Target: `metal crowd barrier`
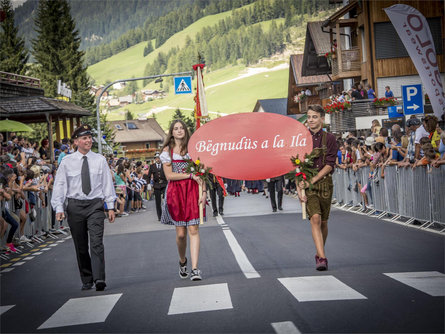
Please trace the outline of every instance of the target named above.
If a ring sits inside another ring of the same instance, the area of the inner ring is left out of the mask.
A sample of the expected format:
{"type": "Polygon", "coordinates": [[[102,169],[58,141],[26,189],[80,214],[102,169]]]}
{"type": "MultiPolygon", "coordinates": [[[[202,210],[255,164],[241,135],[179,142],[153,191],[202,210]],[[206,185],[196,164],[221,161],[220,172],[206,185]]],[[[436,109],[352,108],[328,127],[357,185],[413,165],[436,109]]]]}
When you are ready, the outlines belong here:
{"type": "MultiPolygon", "coordinates": [[[[59,229],[61,226],[65,230],[68,226],[66,218],[62,223],[55,221],[54,225],[54,229],[52,229],[52,221],[51,198],[52,191],[48,191],[47,196],[47,203],[46,207],[38,195],[36,195],[36,203],[34,207],[35,213],[36,213],[34,221],[30,219],[30,214],[27,214],[27,219],[24,228],[24,235],[33,241],[37,241],[39,242],[44,241],[39,237],[44,233],[47,237],[56,238],[53,234],[66,234],[68,233],[59,229]]],[[[6,239],[11,225],[7,224],[7,228],[5,234],[0,240],[0,246],[4,247],[6,243],[6,239]]],[[[8,202],[9,212],[16,213],[15,207],[13,198],[8,202]]],[[[20,239],[20,217],[17,213],[19,227],[14,235],[14,239],[20,239]]],[[[25,198],[28,198],[28,192],[25,192],[25,198]]],[[[2,212],[4,207],[6,202],[2,203],[2,212]]],[[[29,207],[30,212],[33,210],[29,207]]],[[[24,208],[20,210],[26,209],[24,208]]]]}
{"type": "Polygon", "coordinates": [[[369,177],[370,171],[369,167],[364,167],[355,172],[351,169],[336,169],[333,175],[334,189],[334,198],[340,205],[356,207],[361,205],[364,209],[363,197],[360,193],[360,188],[367,185],[366,193],[368,198],[368,204],[373,205],[373,210],[382,215],[389,214],[396,217],[405,217],[412,221],[416,220],[434,223],[445,224],[445,166],[443,165],[438,168],[433,167],[401,168],[394,166],[387,166],[384,171],[384,178],[381,177],[381,168],[376,169],[373,178],[369,177]]]}

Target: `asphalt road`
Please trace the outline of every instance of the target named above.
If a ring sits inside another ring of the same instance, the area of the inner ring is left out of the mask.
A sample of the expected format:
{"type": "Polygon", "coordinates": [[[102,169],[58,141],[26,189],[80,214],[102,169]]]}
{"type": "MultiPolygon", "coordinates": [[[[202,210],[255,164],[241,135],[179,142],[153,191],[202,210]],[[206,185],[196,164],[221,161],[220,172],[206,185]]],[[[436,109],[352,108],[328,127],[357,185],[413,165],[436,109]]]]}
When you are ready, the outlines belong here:
{"type": "Polygon", "coordinates": [[[334,209],[330,217],[327,250],[329,270],[321,273],[315,270],[314,256],[315,252],[308,222],[301,219],[301,209],[295,199],[286,195],[282,212],[272,213],[269,201],[264,196],[244,194],[239,198],[227,197],[224,217],[210,218],[200,229],[201,238],[200,267],[203,273],[203,281],[181,280],[178,275],[178,260],[173,227],[160,225],[157,221],[153,201],[147,203],[148,211],[119,219],[113,224],[106,223],[105,249],[106,255],[107,288],[104,292],[81,291],[72,238],[63,236],[58,239],[49,239],[1,262],[0,333],[35,332],[80,333],[146,333],[151,332],[170,333],[295,333],[444,332],[445,297],[444,252],[444,236],[334,209]]]}

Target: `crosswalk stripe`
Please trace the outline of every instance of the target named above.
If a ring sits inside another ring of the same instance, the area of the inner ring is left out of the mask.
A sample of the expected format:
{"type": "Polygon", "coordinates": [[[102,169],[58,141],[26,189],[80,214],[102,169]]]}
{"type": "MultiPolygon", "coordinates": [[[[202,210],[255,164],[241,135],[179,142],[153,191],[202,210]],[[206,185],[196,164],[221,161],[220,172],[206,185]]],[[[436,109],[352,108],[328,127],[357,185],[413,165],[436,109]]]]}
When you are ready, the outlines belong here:
{"type": "Polygon", "coordinates": [[[227,282],[226,283],[218,284],[195,286],[190,287],[176,288],[173,293],[168,313],[168,315],[174,315],[179,314],[200,312],[222,310],[227,309],[231,309],[233,308],[227,282]]]}
{"type": "Polygon", "coordinates": [[[15,268],[10,268],[12,267],[1,270],[1,273],[4,273],[13,271],[15,268]]]}
{"type": "Polygon", "coordinates": [[[413,288],[421,291],[429,295],[434,297],[439,296],[445,296],[445,274],[435,271],[431,271],[427,272],[412,272],[390,273],[385,273],[383,274],[389,277],[413,288]]]}
{"type": "Polygon", "coordinates": [[[21,262],[17,262],[12,266],[20,266],[24,264],[26,262],[22,261],[21,262]]]}
{"type": "Polygon", "coordinates": [[[22,259],[25,260],[31,260],[36,256],[29,256],[25,258],[22,259]]]}
{"type": "Polygon", "coordinates": [[[5,306],[0,306],[0,315],[1,315],[6,312],[10,309],[14,307],[16,305],[3,305],[5,306]]]}
{"type": "Polygon", "coordinates": [[[40,250],[45,251],[52,249],[48,247],[47,248],[43,248],[40,250]]]}
{"type": "Polygon", "coordinates": [[[276,333],[279,334],[301,334],[301,332],[300,332],[292,321],[284,321],[286,322],[281,322],[271,323],[271,325],[276,333]]]}
{"type": "Polygon", "coordinates": [[[342,300],[359,299],[367,299],[367,298],[355,290],[351,288],[333,276],[329,275],[325,276],[313,276],[299,277],[277,278],[295,298],[300,302],[315,301],[342,300]]]}
{"type": "Polygon", "coordinates": [[[34,255],[39,255],[44,253],[42,252],[38,252],[34,253],[34,255]]]}
{"type": "Polygon", "coordinates": [[[12,265],[12,263],[6,263],[1,265],[0,264],[0,268],[4,268],[8,267],[12,265]]]}
{"type": "Polygon", "coordinates": [[[37,329],[44,329],[48,328],[61,327],[84,324],[97,323],[104,322],[122,295],[122,293],[118,294],[99,296],[70,299],[37,329]]]}

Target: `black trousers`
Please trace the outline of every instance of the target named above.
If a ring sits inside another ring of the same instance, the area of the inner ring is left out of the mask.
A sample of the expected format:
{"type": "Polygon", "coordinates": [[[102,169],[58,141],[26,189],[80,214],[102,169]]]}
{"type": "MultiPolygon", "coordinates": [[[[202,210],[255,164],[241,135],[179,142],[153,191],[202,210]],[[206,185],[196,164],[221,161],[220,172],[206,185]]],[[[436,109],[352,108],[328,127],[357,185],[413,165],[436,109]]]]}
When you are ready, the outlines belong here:
{"type": "Polygon", "coordinates": [[[209,188],[211,201],[213,213],[217,214],[218,212],[218,207],[219,209],[219,213],[223,213],[224,198],[223,191],[219,183],[213,183],[212,181],[211,187],[207,187],[209,188]],[[218,205],[217,207],[216,195],[218,195],[218,205]]]}
{"type": "Polygon", "coordinates": [[[105,214],[103,201],[102,199],[84,200],[68,199],[68,205],[66,210],[68,223],[70,228],[75,247],[80,275],[81,279],[84,284],[93,282],[97,280],[105,280],[105,267],[103,239],[105,214]]]}
{"type": "Polygon", "coordinates": [[[277,204],[276,202],[275,191],[277,187],[278,207],[279,208],[283,207],[282,206],[283,192],[283,187],[281,179],[276,181],[270,181],[268,184],[268,188],[272,209],[277,209],[277,204]]]}
{"type": "Polygon", "coordinates": [[[166,188],[164,187],[160,188],[154,188],[154,191],[156,208],[158,219],[159,221],[161,218],[162,211],[161,204],[162,196],[164,195],[165,191],[166,188]]]}

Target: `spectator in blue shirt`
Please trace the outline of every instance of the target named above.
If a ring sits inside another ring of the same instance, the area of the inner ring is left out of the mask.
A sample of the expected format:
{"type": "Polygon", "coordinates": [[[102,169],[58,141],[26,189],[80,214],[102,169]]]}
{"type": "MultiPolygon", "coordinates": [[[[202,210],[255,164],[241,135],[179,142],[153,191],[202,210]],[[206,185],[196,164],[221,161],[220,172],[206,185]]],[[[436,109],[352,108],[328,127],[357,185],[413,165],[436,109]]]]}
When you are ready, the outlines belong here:
{"type": "Polygon", "coordinates": [[[385,95],[386,98],[393,98],[394,96],[393,92],[391,91],[389,86],[386,86],[385,89],[386,90],[385,95]]]}
{"type": "Polygon", "coordinates": [[[61,152],[58,157],[58,164],[59,166],[62,160],[68,153],[69,146],[67,145],[61,145],[61,152]]]}
{"type": "Polygon", "coordinates": [[[375,93],[376,92],[372,89],[371,85],[367,84],[366,86],[367,90],[368,99],[374,99],[376,98],[375,93]]]}

